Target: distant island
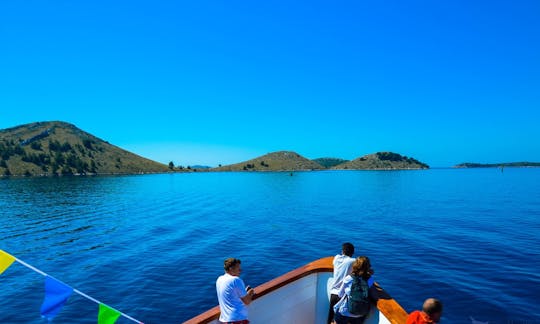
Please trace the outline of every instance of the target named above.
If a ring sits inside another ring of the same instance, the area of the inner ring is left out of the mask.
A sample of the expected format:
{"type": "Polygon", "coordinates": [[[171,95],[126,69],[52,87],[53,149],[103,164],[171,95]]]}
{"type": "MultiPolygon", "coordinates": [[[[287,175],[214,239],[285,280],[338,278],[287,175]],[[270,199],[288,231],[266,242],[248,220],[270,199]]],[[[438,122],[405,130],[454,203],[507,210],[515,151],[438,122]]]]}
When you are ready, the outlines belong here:
{"type": "Polygon", "coordinates": [[[145,158],[113,145],[66,122],[57,121],[37,122],[0,130],[0,176],[47,176],[136,174],[175,172],[193,172],[197,171],[210,172],[237,171],[247,172],[256,171],[304,171],[327,170],[404,170],[427,169],[428,165],[413,158],[390,152],[379,152],[363,156],[351,161],[332,157],[319,158],[310,160],[293,151],[282,151],[274,152],[243,162],[213,168],[201,165],[184,167],[174,165],[172,161],[167,165],[145,158]]]}
{"type": "Polygon", "coordinates": [[[171,171],[168,166],[142,157],[115,146],[79,129],[71,124],[58,121],[38,122],[0,130],[0,175],[7,176],[13,175],[34,176],[69,175],[129,174],[152,173],[161,173],[171,171]]]}
{"type": "Polygon", "coordinates": [[[302,156],[295,152],[287,151],[280,151],[267,154],[254,159],[234,164],[211,169],[211,171],[296,171],[319,170],[325,170],[329,169],[336,170],[402,170],[425,169],[430,168],[427,164],[420,162],[413,158],[409,158],[393,152],[379,152],[361,157],[351,161],[344,160],[336,158],[322,158],[310,160],[302,156]],[[338,161],[342,163],[335,163],[338,161]]]}
{"type": "Polygon", "coordinates": [[[540,167],[540,163],[538,162],[511,162],[507,163],[497,163],[493,164],[471,163],[462,163],[454,166],[454,168],[481,168],[514,167],[540,167]]]}
{"type": "Polygon", "coordinates": [[[312,160],[326,168],[330,168],[350,161],[339,158],[324,157],[326,158],[317,158],[312,160]]]}
{"type": "Polygon", "coordinates": [[[304,157],[295,152],[289,151],[278,151],[261,156],[254,159],[238,163],[210,169],[212,171],[298,171],[321,170],[326,168],[314,161],[304,157]]]}
{"type": "Polygon", "coordinates": [[[332,167],[332,169],[343,170],[351,169],[354,170],[398,170],[421,169],[429,169],[428,165],[413,158],[404,156],[391,152],[377,152],[377,153],[366,155],[348,162],[343,163],[332,167]]]}

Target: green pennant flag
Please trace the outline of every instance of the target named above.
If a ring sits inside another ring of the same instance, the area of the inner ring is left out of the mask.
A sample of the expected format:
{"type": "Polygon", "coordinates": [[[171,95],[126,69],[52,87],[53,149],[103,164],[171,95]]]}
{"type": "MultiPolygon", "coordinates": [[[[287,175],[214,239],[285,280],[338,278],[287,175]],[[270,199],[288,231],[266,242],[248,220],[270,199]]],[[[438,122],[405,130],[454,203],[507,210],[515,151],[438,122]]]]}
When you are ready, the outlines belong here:
{"type": "Polygon", "coordinates": [[[104,304],[99,304],[98,324],[114,324],[119,317],[120,316],[120,312],[104,304]]]}
{"type": "Polygon", "coordinates": [[[14,262],[15,258],[2,250],[0,250],[0,274],[1,274],[14,262]]]}

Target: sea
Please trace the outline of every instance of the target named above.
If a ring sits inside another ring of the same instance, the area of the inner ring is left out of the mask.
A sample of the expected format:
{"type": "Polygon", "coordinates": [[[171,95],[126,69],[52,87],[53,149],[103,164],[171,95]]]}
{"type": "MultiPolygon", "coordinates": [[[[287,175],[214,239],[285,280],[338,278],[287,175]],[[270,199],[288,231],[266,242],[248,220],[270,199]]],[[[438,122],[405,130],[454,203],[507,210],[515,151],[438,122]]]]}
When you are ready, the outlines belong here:
{"type": "MultiPolygon", "coordinates": [[[[12,178],[0,180],[0,248],[37,270],[15,262],[0,276],[0,323],[47,323],[39,314],[44,295],[44,276],[35,270],[49,275],[95,300],[73,293],[53,321],[57,323],[97,323],[98,301],[145,323],[181,323],[216,305],[215,280],[223,271],[223,260],[229,257],[241,258],[244,282],[254,287],[319,258],[339,254],[343,242],[352,242],[356,248],[355,256],[366,255],[370,257],[377,282],[408,312],[420,308],[427,297],[439,298],[445,306],[441,323],[484,323],[527,324],[540,323],[540,168],[493,168],[387,171],[239,172],[200,172],[146,175],[36,178],[12,178]]],[[[116,323],[134,323],[122,315],[116,323]]]]}

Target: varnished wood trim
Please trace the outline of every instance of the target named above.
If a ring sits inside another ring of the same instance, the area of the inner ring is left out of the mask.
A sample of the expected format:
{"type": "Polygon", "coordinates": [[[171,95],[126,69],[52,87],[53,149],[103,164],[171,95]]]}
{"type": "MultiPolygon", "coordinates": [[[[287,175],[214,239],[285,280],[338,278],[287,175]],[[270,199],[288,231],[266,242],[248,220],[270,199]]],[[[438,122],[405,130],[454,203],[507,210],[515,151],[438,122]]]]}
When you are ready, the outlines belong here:
{"type": "MultiPolygon", "coordinates": [[[[301,267],[287,273],[279,277],[269,281],[255,288],[256,295],[254,296],[253,300],[260,298],[290,283],[314,273],[325,272],[333,272],[333,257],[325,257],[307,264],[301,267]]],[[[379,286],[379,298],[377,302],[377,307],[392,324],[404,324],[406,321],[407,314],[395,300],[390,298],[379,286]]],[[[220,312],[219,306],[215,306],[209,310],[183,323],[186,324],[199,324],[208,323],[219,318],[220,312]]]]}
{"type": "Polygon", "coordinates": [[[208,323],[219,318],[220,313],[220,309],[218,305],[203,313],[198,315],[183,323],[186,324],[191,324],[208,323]]]}
{"type": "Polygon", "coordinates": [[[408,316],[407,312],[393,299],[379,299],[377,302],[377,307],[382,314],[393,324],[405,324],[408,316]]]}

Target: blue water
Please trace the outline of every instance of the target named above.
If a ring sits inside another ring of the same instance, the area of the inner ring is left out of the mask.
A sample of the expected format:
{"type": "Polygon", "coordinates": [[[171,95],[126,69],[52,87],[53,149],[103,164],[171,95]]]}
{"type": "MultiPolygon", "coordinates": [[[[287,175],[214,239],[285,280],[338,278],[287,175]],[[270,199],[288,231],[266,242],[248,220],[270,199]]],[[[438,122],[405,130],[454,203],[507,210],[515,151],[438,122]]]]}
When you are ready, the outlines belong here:
{"type": "MultiPolygon", "coordinates": [[[[214,285],[226,256],[242,259],[244,281],[253,287],[315,259],[337,254],[343,241],[353,241],[358,253],[370,256],[377,280],[407,311],[419,308],[426,297],[439,297],[445,305],[443,323],[471,323],[471,319],[492,323],[540,323],[540,192],[540,168],[505,168],[503,173],[498,169],[437,169],[418,171],[336,171],[284,173],[195,173],[110,177],[34,178],[0,180],[0,248],[87,294],[146,323],[180,323],[217,304],[214,285]]],[[[39,311],[43,296],[43,277],[15,262],[0,277],[0,323],[43,323],[39,311]]],[[[74,294],[56,319],[55,323],[96,323],[97,304],[74,294]]],[[[117,323],[133,323],[121,317],[117,323]]]]}

